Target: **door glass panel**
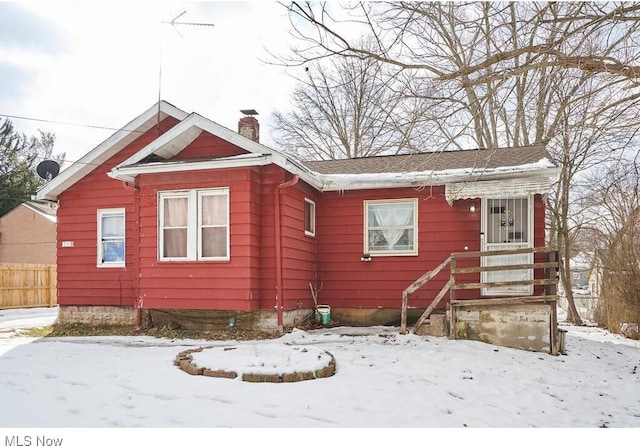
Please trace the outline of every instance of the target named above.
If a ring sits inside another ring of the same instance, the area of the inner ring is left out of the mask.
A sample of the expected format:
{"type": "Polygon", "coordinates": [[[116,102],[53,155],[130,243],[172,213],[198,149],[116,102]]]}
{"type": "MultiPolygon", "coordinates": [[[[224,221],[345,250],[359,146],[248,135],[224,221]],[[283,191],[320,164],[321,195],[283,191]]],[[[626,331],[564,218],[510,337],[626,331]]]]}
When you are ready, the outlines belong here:
{"type": "Polygon", "coordinates": [[[525,196],[524,198],[492,199],[487,199],[487,243],[528,243],[529,239],[528,216],[528,200],[525,196]]]}
{"type": "MultiPolygon", "coordinates": [[[[486,213],[485,244],[483,249],[487,251],[507,250],[531,247],[530,241],[531,233],[529,225],[529,197],[519,197],[520,198],[486,199],[486,213]]],[[[529,280],[532,278],[532,270],[528,269],[518,270],[490,271],[483,273],[483,282],[505,282],[529,280]]],[[[482,265],[487,266],[498,266],[524,264],[530,264],[532,260],[532,254],[526,253],[483,257],[482,265]]],[[[528,285],[512,285],[503,287],[487,288],[482,291],[484,295],[498,296],[503,295],[527,295],[532,293],[532,287],[528,285]]]]}

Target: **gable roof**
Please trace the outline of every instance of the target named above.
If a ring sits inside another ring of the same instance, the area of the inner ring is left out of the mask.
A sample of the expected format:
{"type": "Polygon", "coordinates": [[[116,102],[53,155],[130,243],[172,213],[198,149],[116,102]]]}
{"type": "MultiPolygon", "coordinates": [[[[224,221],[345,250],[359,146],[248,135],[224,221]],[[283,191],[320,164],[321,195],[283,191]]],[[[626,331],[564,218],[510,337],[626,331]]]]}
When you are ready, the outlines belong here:
{"type": "Polygon", "coordinates": [[[0,220],[7,219],[7,217],[12,218],[11,215],[17,212],[22,209],[26,209],[33,214],[37,215],[51,222],[56,223],[56,209],[51,204],[35,202],[23,202],[2,216],[0,220]]]}
{"type": "Polygon", "coordinates": [[[36,195],[38,199],[56,200],[57,196],[127,145],[158,121],[158,109],[161,114],[160,119],[172,115],[180,122],[111,170],[108,176],[124,181],[134,181],[137,175],[164,172],[175,172],[257,165],[276,164],[320,191],[337,191],[363,189],[374,189],[447,185],[447,199],[466,198],[480,194],[488,184],[495,193],[546,193],[558,170],[543,145],[519,147],[440,152],[325,161],[301,161],[247,138],[196,113],[188,114],[162,100],[136,118],[40,189],[36,195]],[[203,131],[214,135],[244,150],[246,154],[202,159],[174,159],[176,155],[190,145],[203,131]],[[506,179],[510,188],[503,186],[506,179]]]}
{"type": "Polygon", "coordinates": [[[35,198],[39,200],[57,200],[58,195],[79,181],[104,162],[117,153],[141,135],[166,117],[171,116],[179,120],[183,119],[188,114],[165,101],[160,101],[127,124],[69,167],[61,172],[58,176],[50,181],[37,191],[35,198]]]}
{"type": "Polygon", "coordinates": [[[56,208],[51,203],[35,202],[31,201],[22,203],[21,205],[29,209],[35,213],[55,223],[56,221],[56,208]]]}
{"type": "Polygon", "coordinates": [[[171,171],[182,171],[253,165],[260,159],[259,164],[273,163],[294,174],[298,174],[303,180],[317,188],[321,186],[318,176],[299,161],[241,135],[196,113],[191,113],[182,121],[141,150],[112,169],[109,175],[114,178],[126,181],[132,181],[136,175],[143,173],[155,173],[171,171]],[[257,156],[238,155],[225,157],[195,160],[170,160],[190,144],[203,130],[257,156]],[[151,155],[155,155],[168,161],[140,163],[151,155]]]}

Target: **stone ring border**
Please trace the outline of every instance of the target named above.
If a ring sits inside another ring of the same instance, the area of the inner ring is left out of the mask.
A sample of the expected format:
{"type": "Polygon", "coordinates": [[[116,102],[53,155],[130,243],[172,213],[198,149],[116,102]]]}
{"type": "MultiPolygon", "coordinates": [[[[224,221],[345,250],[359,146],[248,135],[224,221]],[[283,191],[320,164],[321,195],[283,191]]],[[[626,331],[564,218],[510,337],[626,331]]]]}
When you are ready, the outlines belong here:
{"type": "MultiPolygon", "coordinates": [[[[335,357],[330,353],[325,351],[331,358],[329,364],[323,368],[315,371],[300,372],[276,374],[261,374],[245,373],[241,376],[243,381],[256,383],[261,382],[277,383],[292,382],[296,382],[321,378],[327,378],[333,376],[336,370],[336,366],[335,357]]],[[[205,349],[210,348],[222,348],[217,346],[208,346],[185,350],[177,354],[173,364],[190,375],[200,375],[209,377],[235,379],[239,375],[234,371],[218,370],[214,370],[204,367],[199,367],[194,364],[192,354],[201,352],[205,349]]]]}

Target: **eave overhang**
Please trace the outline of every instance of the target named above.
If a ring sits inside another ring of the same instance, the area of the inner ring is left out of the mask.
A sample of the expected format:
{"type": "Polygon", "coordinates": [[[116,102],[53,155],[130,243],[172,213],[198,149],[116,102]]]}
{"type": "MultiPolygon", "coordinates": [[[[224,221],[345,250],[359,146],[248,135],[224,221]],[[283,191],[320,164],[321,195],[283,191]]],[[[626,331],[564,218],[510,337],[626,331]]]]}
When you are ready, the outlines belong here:
{"type": "Polygon", "coordinates": [[[181,160],[162,162],[154,162],[127,166],[115,167],[108,175],[112,178],[128,182],[134,182],[137,175],[146,174],[157,174],[177,172],[184,172],[202,170],[212,170],[241,167],[260,166],[272,163],[270,155],[250,153],[250,154],[238,155],[207,160],[181,160]]]}
{"type": "Polygon", "coordinates": [[[56,177],[39,189],[34,198],[40,200],[56,201],[59,195],[91,172],[140,136],[145,132],[157,125],[158,122],[170,116],[182,121],[188,114],[165,101],[161,101],[148,109],[111,136],[84,156],[65,169],[56,177]]]}

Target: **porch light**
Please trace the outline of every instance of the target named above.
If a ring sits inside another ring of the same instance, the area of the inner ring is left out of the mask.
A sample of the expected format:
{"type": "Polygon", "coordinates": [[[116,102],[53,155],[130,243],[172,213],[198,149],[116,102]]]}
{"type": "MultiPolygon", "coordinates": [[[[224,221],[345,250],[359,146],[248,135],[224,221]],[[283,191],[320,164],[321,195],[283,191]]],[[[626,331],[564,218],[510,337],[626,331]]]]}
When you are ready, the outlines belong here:
{"type": "Polygon", "coordinates": [[[474,212],[476,212],[476,207],[475,203],[471,203],[469,207],[469,211],[473,213],[474,212]]]}
{"type": "Polygon", "coordinates": [[[364,253],[361,258],[361,261],[366,262],[370,262],[372,259],[371,255],[368,253],[364,253]]]}

